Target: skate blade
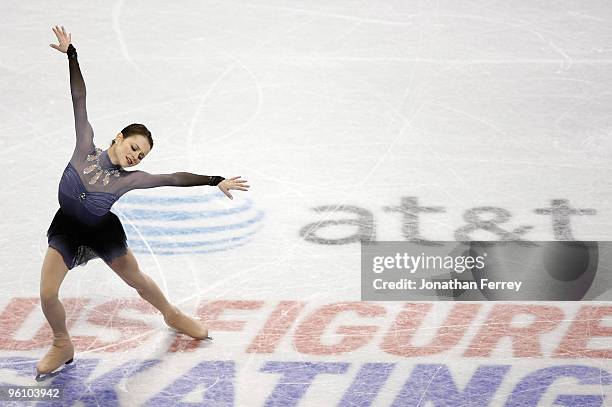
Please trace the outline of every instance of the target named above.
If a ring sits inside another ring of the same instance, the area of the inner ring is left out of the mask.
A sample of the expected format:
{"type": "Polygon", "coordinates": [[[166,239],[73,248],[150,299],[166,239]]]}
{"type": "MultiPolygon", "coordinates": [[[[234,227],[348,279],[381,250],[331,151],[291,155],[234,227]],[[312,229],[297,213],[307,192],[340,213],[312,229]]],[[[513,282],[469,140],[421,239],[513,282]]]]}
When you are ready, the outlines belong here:
{"type": "Polygon", "coordinates": [[[167,326],[166,328],[170,331],[176,334],[180,334],[190,338],[194,340],[208,340],[212,341],[213,339],[212,337],[208,336],[207,336],[203,338],[195,338],[181,331],[171,327],[167,326]]]}
{"type": "Polygon", "coordinates": [[[41,382],[49,379],[56,376],[65,371],[72,370],[75,366],[76,365],[67,366],[73,363],[73,358],[71,358],[71,359],[65,362],[64,365],[52,372],[46,373],[39,373],[37,369],[35,367],[35,379],[37,382],[41,382]]]}

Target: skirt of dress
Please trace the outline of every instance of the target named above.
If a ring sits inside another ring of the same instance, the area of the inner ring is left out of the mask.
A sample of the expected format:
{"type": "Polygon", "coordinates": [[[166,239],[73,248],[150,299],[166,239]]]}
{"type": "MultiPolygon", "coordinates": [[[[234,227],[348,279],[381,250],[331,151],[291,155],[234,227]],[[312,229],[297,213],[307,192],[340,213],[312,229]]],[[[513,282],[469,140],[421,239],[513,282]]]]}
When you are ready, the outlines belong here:
{"type": "Polygon", "coordinates": [[[100,258],[108,264],[117,257],[124,255],[128,249],[125,232],[120,221],[116,215],[111,212],[107,214],[102,222],[93,226],[85,224],[65,214],[60,207],[56,213],[47,232],[48,244],[60,252],[68,269],[81,265],[85,265],[90,259],[100,258]]]}

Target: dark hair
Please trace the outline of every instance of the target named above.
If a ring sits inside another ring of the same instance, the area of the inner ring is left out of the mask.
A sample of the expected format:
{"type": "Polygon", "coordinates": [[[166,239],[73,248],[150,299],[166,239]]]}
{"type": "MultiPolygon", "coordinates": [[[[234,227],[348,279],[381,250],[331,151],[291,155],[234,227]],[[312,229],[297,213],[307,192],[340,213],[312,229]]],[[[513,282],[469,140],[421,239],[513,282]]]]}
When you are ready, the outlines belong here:
{"type": "MultiPolygon", "coordinates": [[[[124,139],[134,135],[138,135],[138,134],[142,135],[146,137],[150,145],[151,150],[153,147],[153,141],[152,136],[149,130],[143,124],[133,123],[124,128],[121,132],[124,139]]],[[[115,142],[114,138],[111,143],[111,147],[115,142]]]]}

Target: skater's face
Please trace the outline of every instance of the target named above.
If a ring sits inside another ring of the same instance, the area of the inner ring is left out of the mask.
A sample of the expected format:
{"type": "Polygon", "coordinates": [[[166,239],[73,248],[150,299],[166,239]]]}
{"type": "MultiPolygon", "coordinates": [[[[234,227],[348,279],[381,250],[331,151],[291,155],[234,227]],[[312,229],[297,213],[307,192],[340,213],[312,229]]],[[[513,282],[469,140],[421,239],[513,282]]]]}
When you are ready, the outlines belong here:
{"type": "Polygon", "coordinates": [[[123,167],[131,167],[136,165],[142,161],[150,151],[150,146],[146,137],[139,134],[132,135],[124,138],[122,133],[119,133],[115,139],[115,153],[119,161],[119,165],[123,167]]]}

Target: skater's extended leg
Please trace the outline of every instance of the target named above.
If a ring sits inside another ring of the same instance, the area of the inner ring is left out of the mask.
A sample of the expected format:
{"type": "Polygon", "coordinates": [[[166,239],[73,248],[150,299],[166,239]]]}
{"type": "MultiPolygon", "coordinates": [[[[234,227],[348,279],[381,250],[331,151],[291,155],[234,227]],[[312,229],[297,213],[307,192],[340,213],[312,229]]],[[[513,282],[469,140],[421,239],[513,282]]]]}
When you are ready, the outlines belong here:
{"type": "Polygon", "coordinates": [[[56,249],[49,247],[46,253],[41,271],[40,292],[41,307],[46,318],[52,329],[54,338],[52,346],[44,357],[37,363],[37,369],[39,374],[51,372],[65,363],[70,363],[74,355],[74,349],[67,330],[66,323],[66,314],[63,306],[58,297],[59,289],[68,271],[61,255],[56,249]]]}
{"type": "Polygon", "coordinates": [[[167,324],[173,328],[195,338],[202,339],[206,338],[208,334],[206,327],[200,322],[184,314],[176,307],[170,304],[156,283],[147,275],[140,270],[137,261],[129,248],[126,254],[113,260],[108,264],[111,269],[130,286],[136,289],[136,290],[141,297],[150,303],[162,313],[167,324]]]}
{"type": "Polygon", "coordinates": [[[164,315],[169,314],[174,308],[168,301],[156,283],[147,275],[140,271],[137,261],[132,252],[128,248],[128,252],[124,255],[115,259],[107,265],[125,282],[130,286],[135,289],[141,297],[150,303],[164,315]]]}

